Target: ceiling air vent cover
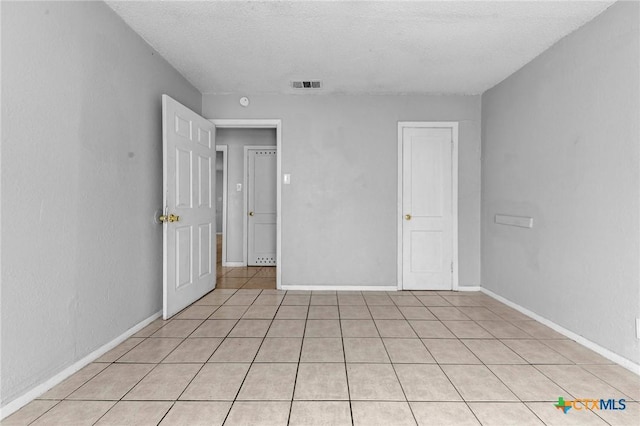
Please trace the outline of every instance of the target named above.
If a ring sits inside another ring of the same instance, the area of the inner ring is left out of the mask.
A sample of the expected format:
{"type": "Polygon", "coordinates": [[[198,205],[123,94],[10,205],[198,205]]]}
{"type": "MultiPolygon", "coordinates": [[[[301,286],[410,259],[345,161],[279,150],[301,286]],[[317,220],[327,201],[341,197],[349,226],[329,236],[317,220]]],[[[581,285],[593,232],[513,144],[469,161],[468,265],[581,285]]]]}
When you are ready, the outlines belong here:
{"type": "Polygon", "coordinates": [[[303,81],[292,81],[291,84],[292,88],[297,89],[321,89],[322,87],[322,82],[318,80],[305,80],[303,81]]]}

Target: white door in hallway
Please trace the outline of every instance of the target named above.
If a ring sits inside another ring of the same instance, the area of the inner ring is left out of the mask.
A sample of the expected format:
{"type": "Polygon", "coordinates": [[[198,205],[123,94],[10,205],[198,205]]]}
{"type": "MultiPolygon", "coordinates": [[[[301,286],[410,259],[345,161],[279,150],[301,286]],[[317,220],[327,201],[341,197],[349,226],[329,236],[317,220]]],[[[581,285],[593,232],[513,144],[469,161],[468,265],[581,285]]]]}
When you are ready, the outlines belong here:
{"type": "Polygon", "coordinates": [[[401,127],[401,216],[400,220],[401,246],[401,281],[403,290],[452,290],[454,261],[453,250],[453,176],[452,172],[453,144],[453,129],[432,127],[401,127]]]}
{"type": "Polygon", "coordinates": [[[277,164],[276,149],[271,147],[265,148],[252,148],[246,149],[247,168],[247,265],[252,266],[276,266],[276,204],[277,164]]]}
{"type": "Polygon", "coordinates": [[[162,217],[163,225],[163,319],[169,318],[213,289],[216,283],[215,206],[215,126],[210,122],[166,95],[162,96],[163,113],[163,198],[164,212],[162,217]]]}

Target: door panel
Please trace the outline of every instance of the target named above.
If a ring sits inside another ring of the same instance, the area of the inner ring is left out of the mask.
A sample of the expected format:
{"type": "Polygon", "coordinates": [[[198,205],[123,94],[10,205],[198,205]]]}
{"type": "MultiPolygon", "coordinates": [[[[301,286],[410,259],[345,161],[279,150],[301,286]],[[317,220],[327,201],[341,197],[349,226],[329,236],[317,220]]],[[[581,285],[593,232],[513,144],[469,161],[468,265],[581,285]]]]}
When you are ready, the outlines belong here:
{"type": "Polygon", "coordinates": [[[213,237],[211,224],[206,223],[199,226],[199,252],[200,256],[199,261],[199,273],[198,278],[204,277],[212,272],[213,254],[212,255],[213,247],[213,237]]]}
{"type": "Polygon", "coordinates": [[[443,214],[443,173],[442,169],[443,149],[443,144],[432,141],[427,135],[416,135],[411,138],[411,146],[412,154],[410,159],[411,179],[411,207],[410,207],[412,215],[416,217],[441,217],[443,214]]]}
{"type": "Polygon", "coordinates": [[[192,279],[192,260],[192,230],[190,226],[181,226],[175,228],[176,244],[176,258],[177,262],[176,267],[176,288],[182,287],[191,283],[192,279]]]}
{"type": "Polygon", "coordinates": [[[192,177],[193,173],[192,162],[192,153],[187,149],[176,147],[176,155],[175,178],[176,208],[191,208],[192,204],[192,177]]]}
{"type": "Polygon", "coordinates": [[[215,156],[214,127],[212,123],[167,96],[163,94],[163,202],[166,215],[177,215],[177,221],[166,221],[163,225],[163,317],[167,319],[204,295],[215,287],[215,246],[213,242],[213,225],[215,221],[215,212],[212,192],[215,187],[213,168],[215,156]]]}
{"type": "Polygon", "coordinates": [[[276,150],[265,151],[253,151],[254,159],[254,178],[249,181],[253,183],[254,193],[254,205],[253,209],[256,213],[265,214],[275,214],[276,210],[276,199],[275,195],[276,179],[276,150]]]}
{"type": "Polygon", "coordinates": [[[448,128],[416,128],[404,128],[402,135],[402,164],[403,170],[402,193],[403,199],[402,246],[402,280],[404,289],[427,290],[443,290],[452,288],[453,236],[452,193],[452,130],[448,128]]]}
{"type": "Polygon", "coordinates": [[[274,251],[275,247],[273,243],[273,236],[276,231],[276,227],[275,224],[269,223],[257,223],[254,227],[255,236],[254,241],[254,248],[257,253],[269,253],[274,251]]]}
{"type": "Polygon", "coordinates": [[[198,185],[199,189],[198,198],[198,207],[211,208],[212,199],[212,185],[214,185],[214,177],[212,177],[212,159],[201,156],[198,156],[198,172],[199,180],[198,185]]]}
{"type": "Polygon", "coordinates": [[[443,261],[443,243],[442,232],[436,231],[411,231],[411,273],[440,272],[443,261]]]}
{"type": "Polygon", "coordinates": [[[276,266],[276,260],[276,149],[249,149],[247,153],[248,157],[248,209],[249,213],[247,231],[248,229],[248,266],[276,266]]]}
{"type": "Polygon", "coordinates": [[[212,148],[212,143],[214,139],[214,137],[212,133],[212,130],[208,128],[202,129],[204,128],[198,128],[198,143],[203,146],[207,148],[212,148]]]}

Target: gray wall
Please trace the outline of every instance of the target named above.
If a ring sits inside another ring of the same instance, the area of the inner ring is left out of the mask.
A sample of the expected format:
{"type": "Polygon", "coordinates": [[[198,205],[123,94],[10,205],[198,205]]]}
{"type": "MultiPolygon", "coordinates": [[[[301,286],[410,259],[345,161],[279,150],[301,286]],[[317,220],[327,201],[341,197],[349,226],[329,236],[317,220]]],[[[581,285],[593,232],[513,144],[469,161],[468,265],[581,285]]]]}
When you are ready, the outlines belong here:
{"type": "Polygon", "coordinates": [[[273,95],[249,96],[252,102],[247,109],[237,103],[241,95],[203,95],[203,115],[208,118],[259,118],[282,119],[282,173],[291,173],[292,185],[283,185],[282,202],[282,284],[287,285],[360,285],[379,286],[396,284],[397,184],[397,121],[460,121],[459,160],[459,215],[460,285],[480,285],[480,96],[418,96],[319,95],[315,96],[273,95]]]}
{"type": "Polygon", "coordinates": [[[152,222],[154,211],[161,206],[161,93],[166,93],[199,112],[202,96],[102,2],[68,2],[17,3],[1,2],[2,11],[2,278],[2,365],[2,405],[54,375],[162,308],[161,227],[152,222]]]}
{"type": "Polygon", "coordinates": [[[227,204],[227,224],[226,245],[228,262],[243,262],[243,223],[245,219],[244,212],[244,199],[246,192],[243,179],[244,173],[244,146],[251,145],[276,145],[276,129],[223,129],[216,129],[216,145],[228,145],[227,153],[228,157],[227,166],[228,197],[227,204]],[[239,183],[243,185],[242,191],[238,192],[235,186],[239,183]]]}
{"type": "Polygon", "coordinates": [[[632,361],[640,362],[640,344],[635,337],[634,320],[640,316],[639,283],[639,123],[640,112],[638,2],[619,2],[604,13],[558,43],[513,75],[482,96],[483,135],[482,140],[482,285],[487,288],[632,361]],[[534,217],[533,230],[497,225],[492,221],[496,212],[534,217]]]}

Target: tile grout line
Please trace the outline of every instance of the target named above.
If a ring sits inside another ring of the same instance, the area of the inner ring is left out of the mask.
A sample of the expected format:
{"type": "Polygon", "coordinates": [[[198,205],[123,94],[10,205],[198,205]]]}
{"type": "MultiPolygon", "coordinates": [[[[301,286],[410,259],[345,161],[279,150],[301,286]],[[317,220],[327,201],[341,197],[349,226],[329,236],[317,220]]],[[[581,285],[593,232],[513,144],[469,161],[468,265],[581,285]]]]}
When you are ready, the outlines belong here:
{"type": "MultiPolygon", "coordinates": [[[[281,300],[276,313],[270,322],[269,326],[265,332],[265,335],[263,336],[259,346],[258,347],[252,361],[249,363],[249,367],[246,372],[233,400],[227,413],[224,419],[222,424],[224,425],[228,419],[240,393],[245,382],[252,368],[269,331],[272,325],[276,315],[280,308],[282,302],[281,300]]],[[[262,292],[262,288],[257,295],[249,306],[253,305],[259,296],[262,292]]],[[[243,314],[249,309],[248,307],[243,314]]],[[[233,329],[229,331],[230,334],[233,329]]]]}
{"type": "MultiPolygon", "coordinates": [[[[492,365],[527,365],[531,366],[537,370],[535,371],[539,371],[535,366],[525,359],[519,354],[517,353],[508,346],[504,344],[501,340],[494,336],[495,339],[489,339],[491,340],[495,340],[501,343],[506,347],[513,352],[518,356],[525,361],[525,364],[488,364],[475,354],[485,368],[491,372],[491,374],[517,398],[519,403],[523,405],[530,412],[544,424],[546,424],[543,419],[539,417],[537,413],[532,410],[527,404],[527,402],[532,402],[522,400],[509,385],[502,380],[490,367],[492,365]]],[[[561,389],[567,391],[564,388],[550,378],[545,375],[550,381],[561,389]]],[[[466,347],[473,352],[464,342],[460,339],[461,343],[466,347]]],[[[479,323],[478,326],[483,328],[479,323]]],[[[473,320],[476,324],[477,324],[477,321],[473,320]]],[[[533,339],[538,341],[541,339],[533,339]]],[[[571,395],[568,391],[567,393],[571,395]]]]}
{"type": "MultiPolygon", "coordinates": [[[[93,424],[95,424],[99,422],[105,416],[120,402],[139,384],[140,384],[145,377],[146,377],[160,365],[161,365],[162,361],[169,357],[181,344],[185,342],[187,338],[195,332],[201,325],[205,323],[206,319],[205,319],[193,330],[189,333],[186,337],[182,338],[182,342],[179,344],[168,353],[143,377],[132,387],[106,412],[93,424]]],[[[194,375],[189,382],[185,387],[180,393],[177,398],[173,400],[171,406],[164,414],[158,423],[159,424],[173,407],[195,378],[204,367],[206,364],[206,362],[202,364],[202,365],[194,375]]],[[[165,324],[165,325],[156,331],[156,332],[163,328],[169,324],[165,324]]],[[[151,339],[155,331],[151,336],[147,337],[147,339],[151,339]]],[[[168,321],[171,322],[175,320],[173,318],[168,321]]],[[[228,335],[233,328],[226,334],[228,335]]],[[[232,296],[228,296],[227,300],[231,297],[232,296]]],[[[213,293],[214,289],[209,293],[213,293]]],[[[232,295],[233,295],[237,292],[233,292],[232,295]]],[[[219,346],[216,347],[216,351],[219,346]]]]}
{"type": "MultiPolygon", "coordinates": [[[[447,379],[453,388],[460,397],[462,402],[466,405],[468,409],[480,424],[482,423],[473,410],[469,404],[469,402],[462,395],[457,387],[452,381],[451,379],[446,373],[440,364],[434,357],[437,366],[442,373],[447,379]]],[[[474,356],[479,361],[499,380],[502,382],[486,365],[482,359],[481,359],[462,342],[461,338],[460,338],[435,315],[435,313],[431,312],[446,329],[454,335],[456,340],[470,351],[474,356]]],[[[519,399],[517,395],[508,387],[506,388],[511,392],[519,399]]],[[[452,306],[457,309],[464,314],[457,306],[453,305],[452,306]]],[[[447,302],[451,302],[444,297],[443,297],[447,302]]],[[[424,346],[424,342],[420,339],[423,344],[424,346]]],[[[465,365],[464,363],[459,365],[465,365]]],[[[473,321],[470,317],[469,319],[473,321]]],[[[479,328],[481,326],[478,324],[479,328]]],[[[503,385],[507,385],[503,383],[503,385]]],[[[522,401],[519,402],[522,403],[522,401]]]]}
{"type": "MultiPolygon", "coordinates": [[[[179,401],[181,397],[189,386],[190,386],[193,381],[207,364],[215,352],[219,349],[222,344],[227,338],[233,329],[238,324],[239,320],[231,327],[227,333],[222,339],[211,354],[205,361],[200,368],[181,392],[178,396],[175,401],[179,401]]],[[[196,331],[194,330],[190,335],[191,335],[196,331]]],[[[232,293],[234,296],[237,292],[232,293]]],[[[217,311],[219,309],[219,308],[215,310],[217,311]]],[[[212,313],[210,316],[214,314],[212,313]]],[[[223,306],[225,305],[220,305],[223,306]]],[[[168,356],[171,354],[167,355],[168,356]]]]}
{"type": "MultiPolygon", "coordinates": [[[[109,363],[109,365],[77,388],[63,399],[59,402],[66,401],[76,401],[68,399],[72,394],[85,385],[91,380],[112,366],[116,365],[118,359],[120,359],[136,347],[137,347],[145,341],[151,338],[151,336],[169,324],[174,320],[170,319],[163,326],[154,331],[151,335],[146,337],[140,342],[115,360],[109,363]]],[[[93,424],[98,422],[108,413],[134,388],[160,364],[156,362],[154,367],[153,367],[145,374],[127,391],[117,400],[89,400],[92,401],[104,401],[113,402],[112,406],[96,420],[93,424]]],[[[134,364],[150,365],[155,363],[120,363],[117,365],[134,364]]]]}
{"type": "Polygon", "coordinates": [[[437,364],[438,368],[447,379],[453,388],[460,397],[462,404],[463,402],[469,411],[474,417],[478,422],[481,426],[483,424],[472,409],[468,402],[462,395],[460,391],[452,381],[451,379],[446,373],[442,367],[438,362],[437,364]]]}
{"type": "MultiPolygon", "coordinates": [[[[530,364],[533,368],[561,389],[574,398],[577,398],[563,386],[543,371],[538,368],[538,365],[558,365],[556,364],[530,364]]],[[[592,411],[590,411],[594,414],[599,418],[603,420],[606,424],[611,424],[602,418],[592,411]]],[[[610,386],[612,386],[605,382],[604,383],[610,386]]],[[[543,402],[548,402],[546,401],[540,401],[543,402]]]]}
{"type": "MultiPolygon", "coordinates": [[[[354,426],[354,422],[352,402],[351,397],[350,391],[348,370],[347,369],[346,354],[344,342],[344,335],[342,327],[342,320],[340,306],[340,300],[339,295],[336,294],[337,305],[339,326],[340,326],[340,333],[341,335],[340,340],[342,347],[342,351],[343,355],[345,376],[347,389],[348,398],[349,406],[349,410],[351,421],[351,425],[354,426]]],[[[366,307],[366,301],[364,301],[364,297],[360,293],[360,297],[362,297],[366,307]]]]}
{"type": "MultiPolygon", "coordinates": [[[[215,352],[233,329],[232,327],[227,334],[220,342],[206,361],[200,367],[177,397],[173,400],[171,406],[164,414],[158,423],[159,425],[175,405],[180,399],[180,398],[198,375],[201,372],[205,365],[207,365],[208,361],[215,352]]],[[[223,305],[220,305],[204,320],[184,339],[182,343],[174,348],[163,360],[169,357],[172,353],[176,351],[179,346],[183,343],[203,324],[216,312],[223,306],[225,302],[238,292],[236,289],[223,303],[223,305]]],[[[210,292],[210,293],[214,293],[215,289],[210,292]]],[[[235,322],[234,327],[239,322],[235,322]]]]}
{"type": "MultiPolygon", "coordinates": [[[[522,401],[520,397],[505,383],[495,374],[483,360],[462,341],[462,338],[458,337],[453,331],[443,323],[444,326],[455,336],[457,341],[471,352],[474,356],[481,364],[488,371],[511,393],[517,398],[517,403],[522,404],[524,407],[544,424],[546,423],[522,401]]],[[[445,371],[441,368],[443,372],[447,377],[451,383],[458,392],[470,411],[478,421],[480,423],[482,423],[475,412],[469,404],[469,402],[477,402],[475,401],[467,401],[462,395],[445,371]]],[[[480,328],[484,330],[476,321],[470,318],[470,320],[477,324],[480,328]]],[[[476,401],[482,403],[487,403],[484,401],[476,401]]],[[[507,401],[495,401],[498,402],[509,402],[507,401]]],[[[454,307],[459,310],[457,306],[454,307]]]]}
{"type": "MultiPolygon", "coordinates": [[[[114,361],[106,362],[93,362],[91,363],[103,364],[107,364],[107,366],[94,375],[90,377],[61,399],[57,400],[53,399],[56,403],[44,412],[31,422],[28,424],[32,424],[34,423],[43,416],[64,401],[77,401],[75,400],[70,400],[67,398],[75,392],[112,365],[114,365],[117,360],[121,358],[151,336],[147,336],[142,338],[137,344],[118,357],[114,361]]],[[[49,399],[37,399],[36,400],[48,401],[49,399]]],[[[164,327],[164,325],[158,329],[158,330],[164,327]]],[[[96,401],[95,399],[90,401],[96,401]]],[[[110,411],[111,407],[107,412],[110,411]]],[[[103,414],[100,418],[105,415],[103,414]]],[[[117,401],[113,404],[117,403],[117,401]]]]}
{"type": "MultiPolygon", "coordinates": [[[[119,403],[139,384],[140,384],[145,377],[146,377],[160,365],[160,363],[156,363],[154,367],[153,367],[145,374],[128,390],[117,400],[90,400],[93,401],[115,401],[113,405],[94,422],[93,424],[97,423],[105,416],[119,403]]],[[[145,365],[149,365],[153,363],[130,363],[132,364],[145,365]]],[[[124,363],[119,365],[126,365],[124,363]]],[[[114,362],[112,365],[116,364],[114,362]]]]}
{"type": "Polygon", "coordinates": [[[300,346],[300,353],[298,357],[298,362],[296,368],[296,373],[294,379],[294,383],[291,396],[291,400],[289,408],[289,411],[287,419],[287,425],[289,425],[291,420],[291,416],[297,383],[297,381],[300,365],[302,351],[304,344],[304,339],[306,334],[306,330],[307,322],[309,318],[309,313],[311,305],[312,292],[309,297],[309,304],[307,307],[307,313],[305,317],[304,329],[303,329],[301,345],[300,346]]]}
{"type": "Polygon", "coordinates": [[[618,365],[616,364],[575,364],[593,376],[616,390],[622,394],[628,397],[630,401],[635,402],[640,402],[640,400],[628,395],[627,393],[623,391],[615,385],[609,382],[598,376],[589,370],[584,368],[585,365],[597,366],[618,365]]]}
{"type": "MultiPolygon", "coordinates": [[[[395,368],[390,355],[386,346],[383,339],[375,319],[374,318],[373,322],[382,344],[386,354],[389,360],[389,364],[391,367],[405,399],[404,401],[407,405],[414,421],[417,426],[418,422],[413,411],[409,402],[404,388],[395,368]]],[[[373,316],[370,309],[368,304],[365,298],[365,303],[370,314],[373,316]]],[[[389,297],[394,304],[393,306],[397,308],[394,301],[389,297]]],[[[402,312],[398,309],[403,316],[402,312]]]]}
{"type": "Polygon", "coordinates": [[[50,411],[57,406],[64,400],[56,400],[56,403],[34,419],[30,422],[29,421],[28,425],[32,425],[33,424],[50,411]]]}

